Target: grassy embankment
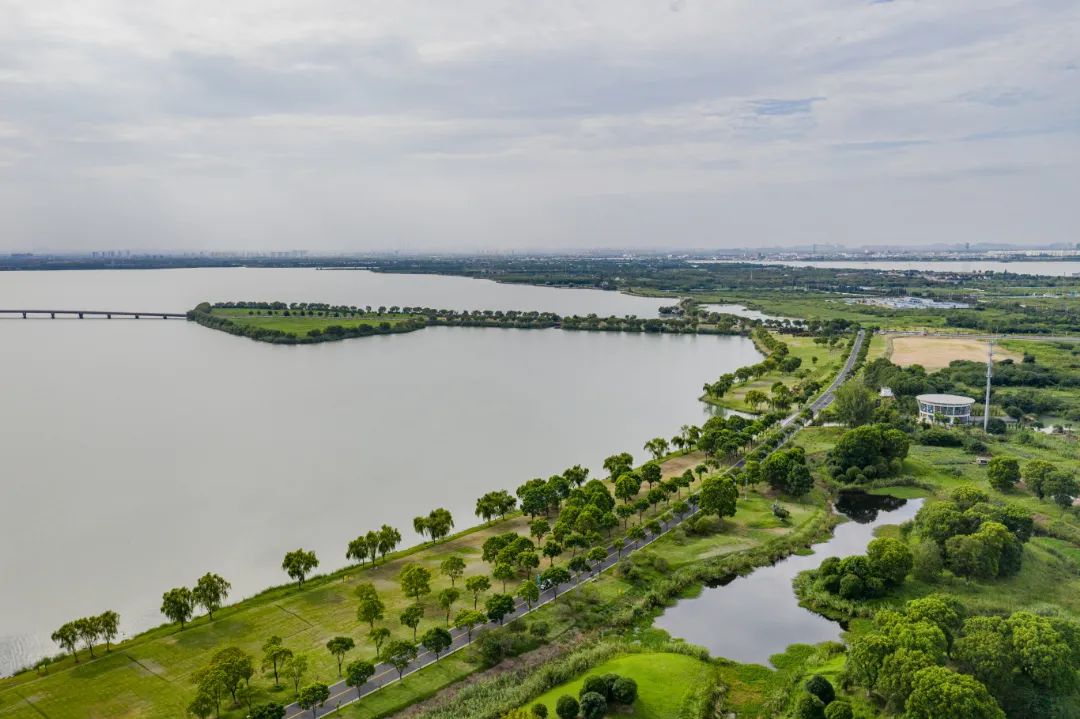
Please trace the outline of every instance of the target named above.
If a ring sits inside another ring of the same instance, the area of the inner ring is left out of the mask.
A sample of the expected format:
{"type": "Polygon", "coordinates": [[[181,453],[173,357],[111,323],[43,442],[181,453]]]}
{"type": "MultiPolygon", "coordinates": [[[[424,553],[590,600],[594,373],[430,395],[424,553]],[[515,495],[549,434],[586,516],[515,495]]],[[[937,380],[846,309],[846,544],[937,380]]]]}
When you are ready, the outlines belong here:
{"type": "MultiPolygon", "coordinates": [[[[685,698],[700,684],[709,680],[709,676],[715,673],[715,666],[689,655],[655,652],[631,654],[613,659],[589,669],[588,675],[599,675],[613,673],[633,678],[638,686],[638,699],[633,705],[633,716],[637,719],[667,719],[677,716],[685,698]]],[[[550,716],[555,716],[556,702],[561,695],[568,694],[576,698],[584,682],[585,675],[560,685],[537,697],[535,702],[548,706],[550,716]]]]}
{"type": "Polygon", "coordinates": [[[286,315],[280,310],[256,310],[228,308],[212,308],[210,315],[218,317],[224,317],[239,325],[257,327],[284,332],[298,337],[305,336],[311,330],[316,329],[325,330],[328,326],[337,325],[346,328],[365,326],[376,328],[384,322],[392,326],[411,319],[410,315],[370,312],[362,312],[354,315],[334,316],[330,313],[317,316],[303,316],[294,313],[286,315]]]}
{"type": "MultiPolygon", "coordinates": [[[[55,719],[94,717],[181,717],[194,692],[189,676],[208,662],[215,650],[234,645],[259,658],[261,645],[270,635],[280,635],[287,647],[308,657],[311,668],[304,681],[336,681],[336,663],[323,645],[335,635],[353,636],[358,645],[348,658],[373,657],[375,648],[367,638],[368,627],[356,623],[354,589],[359,582],[373,582],[387,605],[385,625],[396,637],[411,638],[411,631],[397,623],[398,613],[411,602],[402,595],[395,579],[406,562],[419,562],[434,572],[433,595],[450,582],[438,573],[439,562],[454,553],[467,559],[466,576],[490,571],[479,557],[482,541],[495,534],[513,530],[527,535],[526,518],[516,517],[457,535],[434,546],[419,547],[394,555],[378,567],[352,568],[309,581],[301,591],[292,586],[279,587],[219,611],[212,623],[202,616],[182,631],[173,626],[161,626],[116,646],[108,653],[98,647],[98,659],[90,661],[86,650],[80,651],[81,664],[65,658],[42,676],[28,672],[0,682],[0,716],[20,719],[45,716],[55,719]]],[[[660,540],[652,549],[674,568],[708,557],[746,549],[790,530],[772,519],[769,499],[758,496],[741,503],[735,519],[725,522],[725,532],[710,536],[660,540]]],[[[350,707],[348,716],[377,717],[407,706],[478,669],[468,652],[460,652],[350,707]]],[[[601,600],[617,600],[627,586],[618,578],[607,575],[590,590],[601,600]]],[[[285,703],[292,700],[292,689],[271,690],[271,680],[255,676],[256,702],[272,699],[285,703]]],[[[664,464],[665,475],[679,474],[702,459],[697,454],[671,456],[664,464]]],[[[562,606],[542,610],[558,633],[574,626],[574,616],[564,616],[562,606]]],[[[431,598],[420,632],[445,620],[431,598]]],[[[814,506],[792,505],[792,528],[814,513],[814,506]]],[[[242,710],[222,712],[228,718],[244,716],[242,710]]],[[[463,597],[456,610],[472,605],[463,597]]]]}
{"type": "MultiPolygon", "coordinates": [[[[702,397],[703,401],[729,409],[746,412],[761,412],[762,407],[753,408],[746,403],[745,397],[748,392],[755,390],[769,394],[774,383],[779,381],[790,387],[796,384],[808,381],[818,381],[824,386],[831,382],[847,357],[848,349],[846,343],[839,343],[832,347],[814,343],[812,337],[772,334],[789,346],[789,356],[797,357],[802,360],[801,368],[793,374],[775,370],[751,381],[735,384],[722,398],[702,397]],[[817,362],[812,361],[816,356],[817,362]]],[[[759,346],[759,350],[766,354],[767,350],[759,346]]]]}

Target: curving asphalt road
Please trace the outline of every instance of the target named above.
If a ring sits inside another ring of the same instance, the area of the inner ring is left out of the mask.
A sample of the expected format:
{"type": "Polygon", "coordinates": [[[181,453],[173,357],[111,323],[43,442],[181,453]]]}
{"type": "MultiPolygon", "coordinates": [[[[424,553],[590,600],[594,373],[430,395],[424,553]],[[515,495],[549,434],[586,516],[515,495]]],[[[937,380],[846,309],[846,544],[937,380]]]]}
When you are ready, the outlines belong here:
{"type": "MultiPolygon", "coordinates": [[[[593,579],[598,575],[614,566],[622,557],[644,548],[664,535],[677,525],[698,514],[696,505],[691,505],[691,511],[684,516],[661,524],[662,532],[630,543],[619,551],[610,552],[603,562],[593,566],[591,571],[574,577],[570,582],[542,591],[538,602],[529,607],[523,602],[517,602],[514,611],[503,618],[505,624],[553,601],[557,601],[557,597],[593,579]]],[[[304,711],[295,702],[286,707],[286,719],[318,718],[332,713],[341,707],[373,693],[398,679],[398,672],[388,663],[379,663],[371,679],[358,688],[348,687],[342,679],[330,686],[330,699],[320,708],[304,711]]],[[[836,390],[849,377],[865,338],[865,332],[860,329],[844,366],[830,385],[809,407],[816,415],[832,403],[836,390]]],[[[402,676],[407,676],[469,645],[468,633],[462,630],[451,629],[453,642],[450,648],[437,657],[430,651],[421,651],[413,662],[407,667],[402,676]]],[[[798,420],[801,410],[781,420],[781,427],[788,427],[798,420]]],[[[481,629],[497,627],[497,623],[491,622],[473,630],[474,637],[481,629]]],[[[741,459],[728,468],[728,472],[741,467],[745,460],[741,459]]],[[[777,447],[783,446],[796,432],[792,432],[777,447]]]]}

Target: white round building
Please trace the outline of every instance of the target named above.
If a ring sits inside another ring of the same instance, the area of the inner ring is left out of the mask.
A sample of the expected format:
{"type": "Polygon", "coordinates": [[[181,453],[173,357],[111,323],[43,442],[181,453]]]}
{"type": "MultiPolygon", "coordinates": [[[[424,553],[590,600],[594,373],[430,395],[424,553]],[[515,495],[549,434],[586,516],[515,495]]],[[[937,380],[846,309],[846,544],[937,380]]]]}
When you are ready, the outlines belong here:
{"type": "Polygon", "coordinates": [[[975,400],[969,397],[949,394],[923,394],[916,397],[918,404],[920,422],[950,424],[967,423],[971,422],[971,411],[975,400]]]}

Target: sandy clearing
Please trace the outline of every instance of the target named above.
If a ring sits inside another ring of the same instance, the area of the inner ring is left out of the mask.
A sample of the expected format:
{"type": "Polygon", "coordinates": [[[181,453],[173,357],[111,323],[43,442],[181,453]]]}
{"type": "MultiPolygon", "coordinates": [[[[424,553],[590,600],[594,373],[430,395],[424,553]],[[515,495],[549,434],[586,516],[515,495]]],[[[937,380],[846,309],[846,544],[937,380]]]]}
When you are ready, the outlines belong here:
{"type": "MultiPolygon", "coordinates": [[[[952,360],[968,360],[984,362],[987,355],[987,345],[986,341],[973,339],[911,336],[891,338],[892,348],[891,361],[900,366],[919,364],[929,371],[947,367],[952,360]]],[[[994,353],[995,362],[1008,358],[1019,361],[1023,358],[1021,354],[995,346],[994,353]]]]}

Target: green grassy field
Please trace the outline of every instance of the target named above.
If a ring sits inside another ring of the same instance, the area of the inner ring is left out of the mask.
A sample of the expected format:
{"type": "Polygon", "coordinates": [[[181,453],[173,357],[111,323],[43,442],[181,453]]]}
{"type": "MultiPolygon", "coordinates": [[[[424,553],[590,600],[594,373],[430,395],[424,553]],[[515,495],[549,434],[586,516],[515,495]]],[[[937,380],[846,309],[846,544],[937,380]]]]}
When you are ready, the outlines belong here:
{"type": "Polygon", "coordinates": [[[394,325],[410,319],[410,315],[396,314],[362,313],[351,316],[301,316],[296,314],[284,315],[283,311],[255,310],[224,308],[214,308],[211,313],[214,316],[227,317],[230,321],[242,325],[277,330],[298,336],[306,335],[312,329],[323,329],[332,325],[338,325],[347,328],[365,325],[376,327],[383,322],[394,325]]]}
{"type": "Polygon", "coordinates": [[[846,345],[839,344],[831,348],[813,342],[813,338],[784,335],[773,335],[788,344],[790,356],[799,357],[802,361],[800,369],[793,374],[775,371],[748,382],[736,384],[721,399],[709,398],[708,402],[730,409],[748,412],[761,411],[761,407],[756,409],[749,406],[745,401],[746,394],[753,389],[769,394],[772,385],[779,380],[789,387],[800,382],[815,380],[827,385],[838,371],[847,355],[846,345]],[[809,372],[803,373],[803,368],[809,372]],[[812,361],[816,356],[817,362],[812,361]]]}
{"type": "Polygon", "coordinates": [[[705,681],[708,675],[715,670],[710,664],[689,656],[670,653],[631,654],[613,659],[596,666],[584,675],[550,690],[536,699],[534,703],[541,703],[548,707],[550,716],[555,717],[556,700],[565,693],[577,698],[586,676],[614,673],[634,679],[638,686],[638,700],[633,704],[632,715],[638,719],[668,719],[678,716],[683,700],[698,683],[705,681]]]}

